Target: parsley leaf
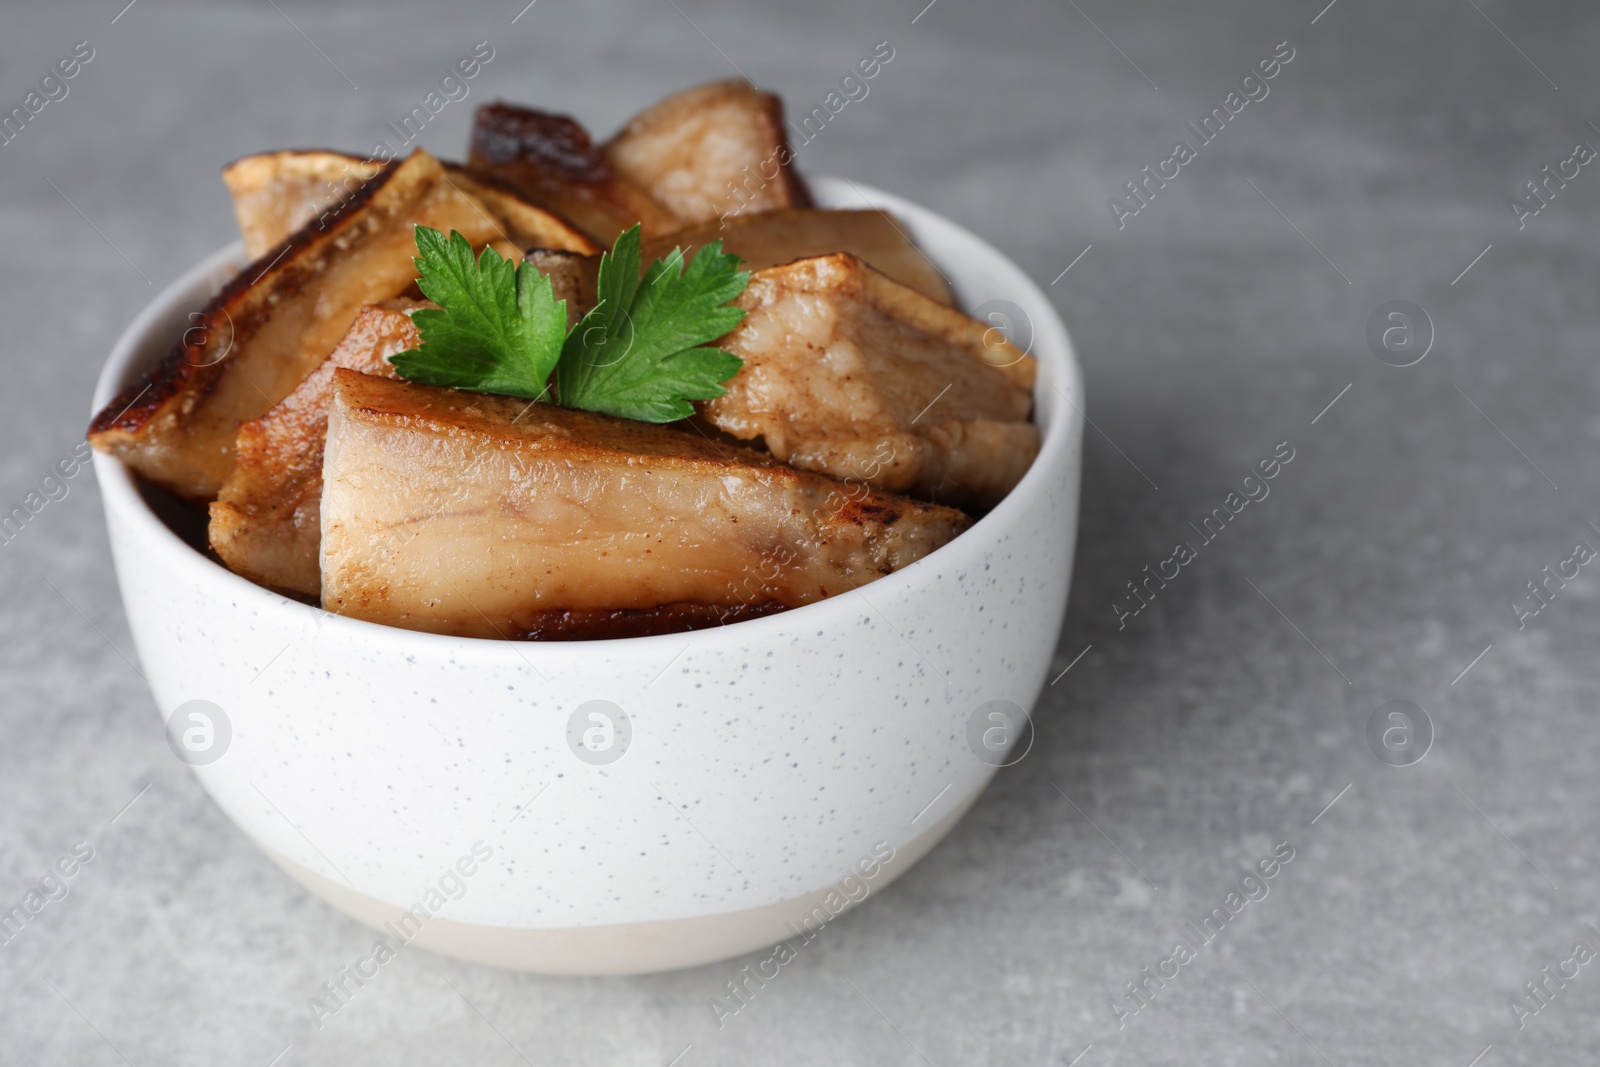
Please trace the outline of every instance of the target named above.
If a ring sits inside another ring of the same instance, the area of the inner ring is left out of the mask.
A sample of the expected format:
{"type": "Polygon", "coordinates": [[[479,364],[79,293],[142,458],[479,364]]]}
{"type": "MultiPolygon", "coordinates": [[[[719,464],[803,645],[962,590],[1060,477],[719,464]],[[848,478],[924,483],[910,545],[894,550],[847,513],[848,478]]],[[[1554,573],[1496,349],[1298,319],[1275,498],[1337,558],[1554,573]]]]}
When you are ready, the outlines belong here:
{"type": "Polygon", "coordinates": [[[687,263],[680,247],[641,274],[641,232],[637,225],[619,236],[611,252],[602,255],[597,290],[599,302],[569,333],[557,369],[557,390],[562,405],[655,423],[673,421],[694,414],[690,400],[712,399],[727,392],[721,384],[734,376],[744,364],[738,357],[707,345],[740,324],[745,312],[727,303],[742,294],[750,278],[737,257],[723,252],[720,240],[707,244],[687,263]]]}
{"type": "Polygon", "coordinates": [[[401,377],[418,383],[538,399],[548,398],[548,380],[559,359],[566,333],[566,302],[555,300],[550,279],[526,262],[517,267],[487,246],[474,264],[470,243],[460,233],[452,232],[448,240],[437,230],[417,225],[415,232],[420,289],[439,309],[420,309],[412,315],[421,337],[421,346],[389,357],[401,377]]]}
{"type": "Polygon", "coordinates": [[[599,257],[596,307],[568,332],[565,301],[555,301],[551,281],[526,261],[515,267],[489,247],[474,261],[468,240],[453,231],[447,241],[439,231],[420,226],[415,227],[420,290],[440,308],[419,310],[412,316],[421,336],[421,346],[389,357],[401,377],[418,383],[543,400],[550,400],[549,379],[555,373],[558,402],[565,406],[658,424],[693,415],[692,401],[724,395],[723,385],[744,365],[738,357],[707,345],[740,324],[745,312],[729,303],[745,290],[749,277],[737,257],[723,252],[720,240],[709,244],[687,261],[680,247],[641,273],[641,229],[637,225],[619,236],[612,250],[599,257]]]}

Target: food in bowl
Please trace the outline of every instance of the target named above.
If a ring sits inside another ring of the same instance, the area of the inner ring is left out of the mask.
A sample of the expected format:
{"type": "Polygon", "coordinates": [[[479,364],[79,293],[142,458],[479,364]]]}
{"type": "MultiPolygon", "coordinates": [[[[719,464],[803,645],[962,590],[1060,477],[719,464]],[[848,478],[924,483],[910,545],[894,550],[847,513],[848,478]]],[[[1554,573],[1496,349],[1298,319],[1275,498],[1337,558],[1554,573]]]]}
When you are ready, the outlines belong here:
{"type": "MultiPolygon", "coordinates": [[[[1039,455],[1015,489],[938,550],[849,594],[692,633],[575,641],[513,641],[432,634],[339,615],[247,580],[207,556],[206,516],[102,451],[95,462],[122,602],[156,710],[178,749],[194,700],[226,714],[232,744],[195,754],[193,772],[222,812],[274,862],[311,892],[379,932],[416,923],[419,892],[479,839],[494,852],[461,900],[448,900],[409,943],[480,963],[553,974],[624,974],[689,966],[775,945],[857,903],[837,888],[867,855],[893,855],[871,883],[874,896],[917,863],[973,805],[1009,746],[994,747],[993,708],[1030,709],[1050,677],[1070,582],[1081,460],[1083,391],[1069,336],[1039,286],[995,248],[923,206],[847,179],[811,176],[818,210],[889,213],[969,309],[1016,323],[1038,365],[1033,419],[1043,433],[1039,455]]],[[[195,264],[137,315],[109,354],[92,408],[104,408],[160,360],[200,309],[248,263],[238,242],[195,264]]]]}
{"type": "Polygon", "coordinates": [[[1035,361],[991,326],[955,309],[948,284],[887,211],[818,209],[791,160],[776,99],[741,82],[696,87],[651,107],[598,148],[574,120],[500,103],[479,109],[466,165],[441,162],[422,150],[388,163],[331,152],[269,152],[234,162],[225,171],[250,263],[212,299],[165,360],[103,407],[89,439],[152,484],[207,512],[209,547],[228,568],[262,586],[368,622],[458,636],[544,640],[620,637],[690,630],[771,614],[860,588],[941,549],[1019,483],[1040,450],[1032,413],[1035,361]],[[779,175],[750,196],[739,184],[777,161],[779,175]]]}
{"type": "Polygon", "coordinates": [[[474,637],[628,635],[694,628],[808,603],[857,588],[865,575],[895,571],[944,545],[969,525],[961,511],[868,488],[853,499],[833,500],[837,481],[782,464],[769,454],[684,434],[666,427],[500,396],[436,389],[338,368],[330,397],[322,506],[322,603],[328,610],[377,622],[474,637]]]}

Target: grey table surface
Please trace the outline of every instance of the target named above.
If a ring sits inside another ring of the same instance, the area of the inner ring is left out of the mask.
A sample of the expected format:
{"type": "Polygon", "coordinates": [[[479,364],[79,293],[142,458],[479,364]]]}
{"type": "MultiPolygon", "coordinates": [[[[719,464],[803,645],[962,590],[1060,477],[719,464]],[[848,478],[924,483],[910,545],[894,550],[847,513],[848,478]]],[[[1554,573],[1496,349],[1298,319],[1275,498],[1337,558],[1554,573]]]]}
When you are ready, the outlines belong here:
{"type": "Polygon", "coordinates": [[[1600,1062],[1600,970],[1590,965],[1534,1002],[1523,987],[1598,937],[1600,778],[1594,723],[1598,576],[1585,568],[1533,616],[1526,585],[1600,538],[1597,230],[1600,178],[1572,159],[1576,144],[1600,145],[1600,13],[1588,6],[1473,0],[1140,3],[959,0],[741,5],[722,0],[226,4],[109,1],[0,7],[0,109],[10,109],[80,39],[95,58],[0,154],[4,387],[0,400],[0,496],[9,510],[81,439],[93,381],[112,340],[160,286],[233,235],[219,164],[266,146],[368,147],[479,39],[496,49],[469,101],[437,116],[421,141],[459,156],[474,104],[498,96],[574,113],[600,132],[675,87],[741,72],[808,111],[880,40],[896,58],[800,155],[801,167],[892,188],[979,231],[1048,288],[1080,347],[1091,415],[1073,596],[1033,751],[999,777],[948,840],[890,890],[839,920],[723,1029],[708,1008],[737,962],[646,978],[573,980],[511,975],[412,952],[320,1031],[310,1025],[305,998],[370,941],[365,931],[296,887],[237,833],[168,750],[132,656],[91,473],[79,476],[0,552],[0,898],[9,903],[77,841],[93,842],[95,858],[0,957],[0,1061],[32,1064],[545,1064],[1539,1064],[1600,1062]],[[1118,622],[1128,582],[1162,559],[1282,441],[1295,460],[1143,610],[1118,622]],[[1280,842],[1295,850],[1270,887],[1135,1014],[1125,991],[1280,842]],[[1391,299],[1420,304],[1436,336],[1422,362],[1399,369],[1375,358],[1368,318],[1391,299]],[[1421,706],[1435,738],[1420,763],[1386,766],[1365,738],[1372,713],[1392,699],[1421,706]],[[1209,144],[1189,131],[1283,41],[1294,56],[1209,144]],[[1120,226],[1109,202],[1182,139],[1197,155],[1120,226]],[[1539,203],[1524,188],[1548,167],[1578,172],[1539,203]]]}

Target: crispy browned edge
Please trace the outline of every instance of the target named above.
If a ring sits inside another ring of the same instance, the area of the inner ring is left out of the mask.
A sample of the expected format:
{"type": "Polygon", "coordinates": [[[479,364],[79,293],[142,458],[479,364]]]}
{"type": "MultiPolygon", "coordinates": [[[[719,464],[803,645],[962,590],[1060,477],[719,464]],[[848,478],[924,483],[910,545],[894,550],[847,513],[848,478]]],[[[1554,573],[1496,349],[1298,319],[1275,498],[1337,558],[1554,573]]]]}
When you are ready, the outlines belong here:
{"type": "MultiPolygon", "coordinates": [[[[607,230],[621,231],[636,221],[650,234],[674,229],[679,221],[643,189],[623,179],[603,157],[585,127],[568,116],[497,101],[480,106],[475,113],[468,155],[468,172],[481,180],[496,182],[530,202],[560,213],[588,212],[608,219],[607,230]]],[[[574,226],[588,226],[596,239],[608,242],[616,235],[598,230],[591,219],[573,217],[574,226]]]]}
{"type": "MultiPolygon", "coordinates": [[[[345,164],[366,164],[373,168],[372,175],[363,179],[362,184],[375,180],[383,170],[397,165],[399,160],[379,160],[335,149],[319,148],[287,148],[263,152],[251,153],[234,159],[220,168],[223,179],[230,191],[254,192],[259,190],[265,182],[261,179],[276,177],[276,172],[265,174],[264,169],[271,160],[292,159],[299,163],[316,165],[325,162],[338,161],[345,164]]],[[[307,174],[324,172],[318,165],[306,168],[307,174]]]]}
{"type": "Polygon", "coordinates": [[[470,392],[362,374],[345,368],[334,369],[332,402],[367,420],[398,425],[417,419],[454,426],[464,432],[522,441],[537,446],[543,442],[578,461],[623,453],[662,459],[669,465],[676,463],[711,463],[725,467],[777,468],[802,477],[826,477],[783,467],[770,455],[744,447],[724,448],[673,426],[641,422],[555,405],[538,405],[538,414],[573,434],[560,439],[542,428],[539,420],[526,418],[528,400],[494,394],[470,392]]]}
{"type": "MultiPolygon", "coordinates": [[[[527,247],[538,246],[563,247],[592,254],[601,250],[592,237],[553,209],[524,195],[514,184],[461,164],[439,159],[448,181],[459,191],[479,201],[491,213],[508,238],[527,247]]],[[[294,149],[250,154],[223,167],[224,180],[235,198],[235,211],[238,215],[238,196],[258,193],[271,181],[298,167],[290,176],[320,176],[325,178],[366,167],[380,168],[371,177],[362,179],[361,186],[375,180],[385,167],[395,166],[336,150],[294,149]]],[[[330,198],[330,209],[309,217],[301,226],[327,217],[337,210],[338,198],[330,198]]]]}
{"type": "Polygon", "coordinates": [[[320,497],[328,399],[331,395],[333,370],[340,366],[383,377],[396,376],[386,357],[395,345],[383,343],[389,331],[398,326],[398,345],[412,348],[420,336],[409,314],[435,305],[402,298],[362,307],[333,353],[280,402],[258,418],[241,423],[236,439],[236,461],[209,508],[208,540],[213,551],[232,570],[261,586],[298,597],[315,597],[319,589],[273,580],[286,575],[269,573],[254,565],[260,558],[239,549],[257,547],[251,537],[252,528],[264,522],[268,528],[278,528],[287,520],[283,510],[290,499],[296,505],[314,492],[320,497]],[[303,465],[292,469],[281,461],[286,445],[297,444],[303,465]],[[406,320],[397,325],[393,316],[406,320]]]}
{"type": "MultiPolygon", "coordinates": [[[[342,367],[334,370],[333,402],[371,422],[402,425],[414,420],[448,424],[465,433],[516,440],[555,451],[576,462],[622,454],[651,458],[667,468],[689,465],[760,470],[763,477],[830,487],[842,484],[828,474],[786,466],[771,455],[746,446],[720,444],[672,425],[652,424],[548,404],[537,405],[541,416],[573,434],[557,440],[534,419],[527,418],[528,402],[524,399],[472,392],[366,375],[342,367]]],[[[836,513],[839,520],[854,524],[877,522],[889,525],[910,513],[945,514],[963,528],[966,516],[958,509],[867,487],[836,513]]]]}
{"type": "MultiPolygon", "coordinates": [[[[385,164],[384,171],[336,208],[326,226],[306,225],[240,271],[206,303],[196,322],[182,334],[165,358],[115,396],[92,420],[87,435],[96,446],[113,452],[120,438],[130,438],[158,420],[188,395],[207,396],[223,372],[226,360],[207,362],[189,357],[202,357],[208,337],[268,270],[282,270],[311,253],[321,243],[334,239],[342,229],[358,220],[362,209],[393,176],[399,163],[385,164]],[[186,340],[192,335],[198,335],[199,341],[186,340]]],[[[231,329],[237,330],[240,323],[230,318],[231,329]]],[[[270,309],[261,309],[261,314],[271,315],[270,309]]]]}
{"type": "Polygon", "coordinates": [[[817,204],[808,184],[798,169],[794,165],[795,155],[788,136],[788,128],[783,100],[778,94],[764,93],[772,101],[769,115],[777,131],[776,142],[780,165],[780,173],[783,178],[789,201],[789,206],[793,208],[815,208],[817,204]]]}
{"type": "MultiPolygon", "coordinates": [[[[750,93],[762,102],[774,146],[773,153],[779,164],[777,177],[766,181],[779,180],[789,206],[797,208],[815,207],[815,201],[809,187],[793,164],[795,155],[787,134],[784,105],[780,96],[760,89],[745,78],[741,77],[703,83],[680,91],[662,99],[634,116],[600,148],[601,154],[609,157],[609,149],[639,125],[659,120],[662,114],[683,106],[686,101],[698,95],[729,89],[750,93]]],[[[751,161],[758,166],[762,161],[751,161]]]]}
{"type": "Polygon", "coordinates": [[[534,624],[515,636],[521,639],[532,641],[599,640],[650,636],[693,631],[771,615],[790,609],[774,600],[748,604],[704,604],[688,602],[675,602],[648,609],[622,609],[611,611],[551,611],[542,613],[534,624]]]}
{"type": "MultiPolygon", "coordinates": [[[[535,423],[512,421],[528,407],[523,399],[467,392],[334,369],[333,402],[374,421],[401,425],[420,419],[449,423],[465,433],[486,435],[503,431],[531,442],[544,436],[535,423]]],[[[843,484],[825,474],[788,467],[767,454],[740,445],[718,444],[668,425],[647,424],[574,409],[540,405],[553,419],[576,431],[599,431],[605,443],[597,445],[572,436],[552,445],[572,460],[621,452],[665,461],[666,467],[683,463],[730,468],[754,468],[780,480],[843,484]]],[[[555,609],[541,614],[536,625],[513,636],[526,640],[592,640],[685,632],[789,610],[789,606],[771,600],[745,604],[709,604],[674,602],[647,609],[580,611],[555,609]]],[[[890,526],[909,514],[944,515],[957,535],[970,527],[970,518],[959,509],[866,487],[864,492],[849,492],[834,518],[844,524],[890,526]]]]}
{"type": "Polygon", "coordinates": [[[789,139],[784,102],[779,95],[759,89],[744,79],[732,79],[724,83],[747,86],[755,91],[767,105],[766,115],[774,131],[774,152],[778,159],[780,175],[790,208],[812,208],[816,206],[815,199],[802,175],[794,165],[795,155],[789,139]]]}
{"type": "Polygon", "coordinates": [[[484,169],[507,164],[525,164],[555,178],[583,186],[605,185],[617,180],[617,173],[601,156],[586,128],[570,116],[498,101],[479,106],[475,113],[468,154],[468,164],[475,168],[484,169]]]}
{"type": "Polygon", "coordinates": [[[592,235],[577,226],[558,211],[527,196],[513,184],[493,174],[484,173],[462,164],[440,160],[447,178],[460,192],[479,201],[493,212],[499,222],[507,227],[507,236],[527,248],[544,247],[584,254],[596,255],[604,249],[592,235]],[[548,232],[541,234],[534,231],[541,226],[549,226],[548,232]],[[565,242],[567,247],[562,249],[553,236],[565,242]]]}
{"type": "MultiPolygon", "coordinates": [[[[209,394],[226,368],[226,360],[207,361],[203,356],[209,336],[226,321],[228,330],[236,331],[252,322],[230,315],[268,272],[281,274],[361,219],[361,211],[392,178],[399,166],[398,161],[384,164],[381,172],[347,199],[322,216],[314,218],[240,271],[207,302],[196,321],[188,328],[160,362],[116,395],[91,421],[87,436],[99,449],[113,452],[164,417],[176,417],[178,407],[188,400],[190,409],[209,394]]],[[[442,163],[448,181],[464,180],[470,187],[462,192],[482,198],[486,191],[504,201],[486,205],[502,224],[514,224],[519,205],[554,223],[557,234],[587,253],[599,252],[599,245],[555,214],[533,204],[496,182],[466,176],[460,166],[442,163]]],[[[257,316],[271,315],[271,307],[256,309],[257,316]]]]}

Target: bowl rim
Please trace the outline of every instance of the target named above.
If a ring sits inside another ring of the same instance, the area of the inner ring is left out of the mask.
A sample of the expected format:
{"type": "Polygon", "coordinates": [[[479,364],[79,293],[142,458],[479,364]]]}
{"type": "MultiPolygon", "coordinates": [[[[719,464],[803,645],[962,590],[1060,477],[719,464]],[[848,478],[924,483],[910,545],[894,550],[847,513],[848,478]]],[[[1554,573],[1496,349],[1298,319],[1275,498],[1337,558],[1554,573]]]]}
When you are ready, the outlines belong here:
{"type": "MultiPolygon", "coordinates": [[[[686,641],[719,640],[757,644],[766,633],[828,623],[823,612],[841,610],[847,598],[841,595],[760,617],[697,630],[645,636],[547,642],[456,636],[402,628],[341,615],[260,587],[189,545],[156,514],[140,492],[137,476],[121,460],[96,450],[93,459],[109,522],[136,523],[139,544],[153,546],[171,566],[198,583],[215,582],[236,608],[291,622],[288,613],[306,613],[292,624],[303,625],[308,621],[354,640],[385,641],[398,650],[415,649],[433,655],[455,652],[477,659],[496,650],[551,661],[573,658],[579,651],[652,650],[686,641]]],[[[969,552],[987,540],[981,534],[1003,532],[1032,499],[1046,492],[1053,467],[1073,461],[1072,450],[1083,436],[1083,375],[1067,328],[1043,291],[1017,264],[982,238],[940,214],[904,198],[848,179],[820,175],[808,177],[821,207],[878,207],[914,221],[913,227],[941,229],[958,242],[972,245],[1004,268],[1003,286],[1016,292],[1034,333],[1030,352],[1040,365],[1034,393],[1034,418],[1047,411],[1040,451],[1020,482],[999,503],[955,540],[905,567],[867,584],[891,595],[929,571],[929,561],[964,546],[969,552]]],[[[243,259],[242,242],[235,240],[183,272],[140,310],[116,341],[95,385],[91,418],[116,396],[133,374],[131,366],[154,332],[195,301],[190,293],[203,287],[213,292],[220,284],[206,285],[206,279],[229,277],[243,259]]]]}

